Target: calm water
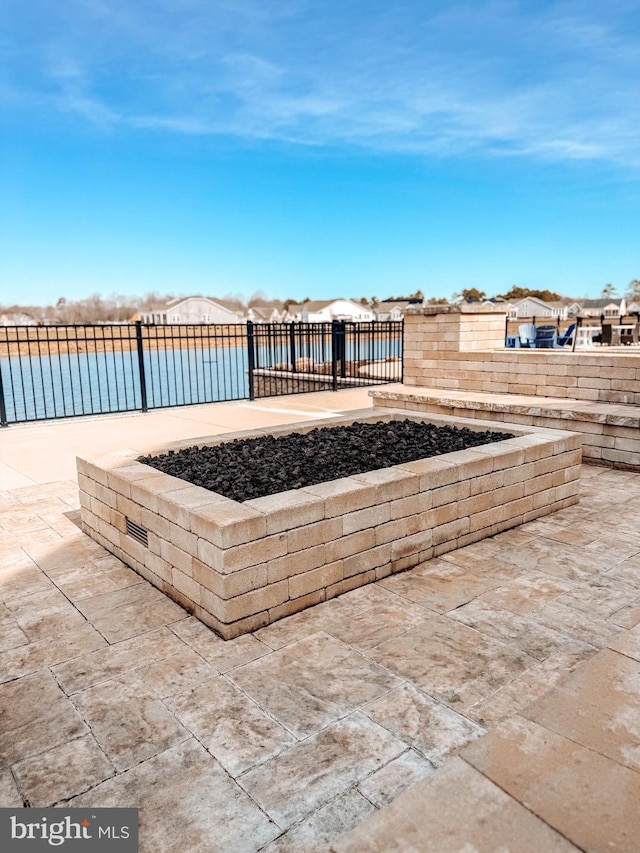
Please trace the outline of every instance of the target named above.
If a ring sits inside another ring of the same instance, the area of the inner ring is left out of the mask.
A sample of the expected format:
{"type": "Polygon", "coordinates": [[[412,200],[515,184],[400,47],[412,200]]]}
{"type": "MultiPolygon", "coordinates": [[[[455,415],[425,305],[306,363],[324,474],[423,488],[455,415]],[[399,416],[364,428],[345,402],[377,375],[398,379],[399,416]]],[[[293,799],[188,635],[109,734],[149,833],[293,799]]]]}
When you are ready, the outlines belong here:
{"type": "MultiPolygon", "coordinates": [[[[137,356],[135,352],[89,353],[14,357],[0,360],[7,420],[11,423],[69,416],[141,410],[142,402],[137,356]]],[[[233,346],[221,348],[164,349],[145,351],[143,359],[148,409],[191,404],[249,399],[247,346],[233,346]]],[[[354,344],[347,341],[347,358],[385,358],[391,355],[401,355],[402,341],[377,340],[369,342],[356,353],[354,344]]],[[[287,346],[275,347],[258,347],[255,367],[270,367],[287,360],[287,346]]],[[[319,362],[327,359],[326,345],[312,341],[299,356],[313,358],[319,362]]]]}

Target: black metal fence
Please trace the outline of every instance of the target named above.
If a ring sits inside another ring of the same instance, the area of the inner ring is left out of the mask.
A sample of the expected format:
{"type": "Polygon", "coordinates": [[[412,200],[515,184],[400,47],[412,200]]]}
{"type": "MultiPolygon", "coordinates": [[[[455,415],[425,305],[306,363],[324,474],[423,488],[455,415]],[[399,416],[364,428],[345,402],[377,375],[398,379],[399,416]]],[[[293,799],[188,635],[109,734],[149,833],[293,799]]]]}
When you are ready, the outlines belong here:
{"type": "Polygon", "coordinates": [[[0,425],[74,416],[148,410],[156,408],[245,399],[274,395],[400,381],[402,369],[402,322],[356,323],[337,322],[320,324],[290,323],[283,324],[173,325],[28,326],[0,327],[0,425]]]}

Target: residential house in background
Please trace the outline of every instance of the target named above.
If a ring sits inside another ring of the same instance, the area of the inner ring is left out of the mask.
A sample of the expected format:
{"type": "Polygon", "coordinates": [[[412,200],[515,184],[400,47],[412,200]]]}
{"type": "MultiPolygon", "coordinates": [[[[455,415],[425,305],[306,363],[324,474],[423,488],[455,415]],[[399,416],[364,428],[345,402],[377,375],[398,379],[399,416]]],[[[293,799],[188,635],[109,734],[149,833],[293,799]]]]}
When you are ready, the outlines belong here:
{"type": "Polygon", "coordinates": [[[627,312],[627,307],[625,297],[618,299],[613,299],[579,300],[582,316],[588,316],[599,317],[603,315],[607,318],[614,318],[624,316],[627,312]]]}
{"type": "Polygon", "coordinates": [[[421,304],[420,302],[400,301],[391,300],[374,303],[371,307],[371,309],[375,315],[375,319],[379,321],[398,321],[402,320],[408,307],[413,304],[421,304]]]}
{"type": "Polygon", "coordinates": [[[566,320],[569,315],[568,306],[565,301],[545,302],[537,297],[529,296],[509,304],[508,316],[513,319],[537,317],[538,318],[544,318],[566,320]]]}
{"type": "Polygon", "coordinates": [[[288,319],[297,322],[330,322],[334,320],[343,320],[357,322],[369,322],[376,319],[374,312],[365,305],[346,299],[339,299],[326,301],[311,301],[299,304],[290,304],[288,308],[288,319]]]}
{"type": "Polygon", "coordinates": [[[266,304],[248,307],[246,314],[247,319],[255,323],[280,323],[288,320],[288,314],[282,302],[273,301],[266,304]]]}
{"type": "Polygon", "coordinates": [[[191,325],[204,324],[231,324],[244,322],[245,318],[242,313],[223,304],[223,300],[215,300],[201,296],[194,296],[183,298],[174,298],[152,310],[139,313],[138,317],[142,323],[153,323],[158,325],[177,324],[187,324],[191,325]]]}

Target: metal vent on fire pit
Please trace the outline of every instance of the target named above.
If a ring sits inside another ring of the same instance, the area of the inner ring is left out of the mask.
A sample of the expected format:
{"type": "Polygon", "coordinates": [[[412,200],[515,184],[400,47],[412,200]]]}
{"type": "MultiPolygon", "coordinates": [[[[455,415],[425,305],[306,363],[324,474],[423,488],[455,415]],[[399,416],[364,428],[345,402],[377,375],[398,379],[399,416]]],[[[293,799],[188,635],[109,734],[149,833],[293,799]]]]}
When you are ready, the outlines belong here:
{"type": "Polygon", "coordinates": [[[145,547],[148,547],[148,532],[146,529],[135,523],[126,517],[125,519],[126,523],[126,533],[145,547]]]}

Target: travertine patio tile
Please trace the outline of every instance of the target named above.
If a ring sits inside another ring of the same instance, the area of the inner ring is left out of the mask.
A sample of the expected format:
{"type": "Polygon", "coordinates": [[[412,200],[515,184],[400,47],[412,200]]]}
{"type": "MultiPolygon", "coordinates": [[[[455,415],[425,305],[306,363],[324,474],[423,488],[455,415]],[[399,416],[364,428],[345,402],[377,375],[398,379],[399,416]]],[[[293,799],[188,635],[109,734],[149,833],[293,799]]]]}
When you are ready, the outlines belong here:
{"type": "Polygon", "coordinates": [[[640,662],[612,651],[604,650],[578,668],[558,686],[522,712],[523,716],[629,768],[640,772],[640,662]]]}
{"type": "Polygon", "coordinates": [[[640,811],[637,807],[640,797],[640,775],[568,739],[520,717],[515,717],[463,751],[463,758],[582,850],[595,851],[615,850],[635,853],[640,832],[640,811]]]}
{"type": "Polygon", "coordinates": [[[540,624],[560,632],[576,640],[598,647],[604,646],[620,632],[619,628],[613,624],[597,617],[554,601],[540,608],[536,613],[536,621],[540,624]]]}
{"type": "Polygon", "coordinates": [[[109,573],[100,571],[92,561],[85,565],[62,569],[51,570],[48,575],[58,589],[73,602],[86,598],[117,590],[129,584],[118,585],[115,579],[109,573]]]}
{"type": "Polygon", "coordinates": [[[180,721],[233,777],[272,758],[295,741],[293,735],[276,722],[240,690],[219,675],[192,689],[166,699],[165,703],[180,721]]]}
{"type": "Polygon", "coordinates": [[[0,603],[0,649],[5,650],[28,643],[29,639],[20,628],[12,613],[5,605],[0,603]]]}
{"type": "Polygon", "coordinates": [[[451,618],[473,628],[486,636],[511,644],[536,659],[542,661],[562,647],[567,642],[567,637],[557,631],[538,625],[535,620],[489,605],[483,600],[477,599],[449,613],[451,618]]]}
{"type": "Polygon", "coordinates": [[[162,698],[171,697],[189,690],[218,675],[218,671],[210,664],[186,645],[183,649],[171,655],[136,668],[133,672],[134,680],[142,684],[146,693],[162,698]]]}
{"type": "Polygon", "coordinates": [[[378,808],[382,808],[390,803],[406,789],[431,775],[435,770],[434,766],[413,749],[409,749],[401,755],[394,759],[359,783],[358,790],[372,803],[378,808]]]}
{"type": "Polygon", "coordinates": [[[178,622],[171,624],[170,628],[178,637],[211,665],[219,672],[225,673],[237,667],[254,660],[270,652],[271,648],[258,640],[248,633],[232,640],[224,641],[209,628],[194,617],[189,617],[178,622]]]}
{"type": "Polygon", "coordinates": [[[84,564],[92,559],[104,556],[105,552],[101,546],[87,536],[67,540],[63,539],[55,543],[37,544],[25,543],[24,550],[29,556],[45,573],[51,570],[59,568],[68,568],[84,564]]]}
{"type": "Polygon", "coordinates": [[[367,611],[376,606],[384,606],[390,602],[397,602],[401,599],[394,593],[383,587],[381,582],[373,584],[366,584],[339,596],[313,609],[318,610],[322,609],[325,613],[331,613],[334,620],[341,623],[367,611]]]}
{"type": "Polygon", "coordinates": [[[606,568],[605,577],[620,581],[630,585],[640,591],[640,559],[636,556],[628,559],[617,564],[612,568],[605,566],[602,568],[606,568]]]}
{"type": "Polygon", "coordinates": [[[636,660],[640,662],[640,625],[638,625],[630,630],[619,634],[613,641],[609,643],[609,648],[613,650],[636,660]]]}
{"type": "Polygon", "coordinates": [[[585,551],[597,553],[601,555],[603,559],[609,562],[620,562],[636,555],[640,554],[640,540],[635,539],[631,536],[627,536],[621,537],[619,530],[617,535],[613,533],[609,535],[601,536],[590,543],[584,546],[585,551]]]}
{"type": "Polygon", "coordinates": [[[135,804],[140,810],[140,853],[211,853],[212,849],[255,853],[281,832],[238,786],[200,744],[192,738],[129,770],[108,780],[69,802],[71,807],[126,807],[135,804]]]}
{"type": "Polygon", "coordinates": [[[411,630],[397,638],[368,651],[367,655],[392,671],[412,681],[422,690],[453,708],[460,710],[478,702],[534,665],[536,660],[513,647],[486,637],[474,630],[444,617],[438,617],[411,630]]]}
{"type": "Polygon", "coordinates": [[[537,538],[521,544],[509,552],[509,561],[515,566],[528,571],[536,571],[569,581],[577,581],[585,579],[602,569],[602,556],[596,553],[587,554],[584,549],[572,547],[562,543],[550,542],[541,538],[537,538]]]}
{"type": "Polygon", "coordinates": [[[85,691],[73,695],[72,699],[77,709],[89,726],[97,742],[118,771],[124,771],[190,737],[189,733],[182,727],[159,699],[151,697],[145,693],[144,686],[130,674],[126,678],[112,680],[85,691]]]}
{"type": "Polygon", "coordinates": [[[499,853],[543,853],[576,853],[577,848],[460,758],[453,758],[433,775],[409,789],[386,808],[330,846],[331,853],[409,853],[499,853]]]}
{"type": "Polygon", "coordinates": [[[401,682],[397,677],[359,654],[347,645],[323,632],[319,632],[235,670],[229,674],[230,679],[279,722],[300,738],[304,738],[369,701],[386,693],[401,682]]]}
{"type": "Polygon", "coordinates": [[[69,695],[85,690],[134,670],[184,651],[185,646],[167,627],[161,628],[132,639],[122,641],[56,666],[52,666],[52,671],[61,688],[69,695]]]}
{"type": "Polygon", "coordinates": [[[62,692],[48,671],[44,670],[0,686],[0,718],[2,722],[0,733],[0,768],[19,760],[67,742],[86,733],[87,727],[75,708],[62,692]]]}
{"type": "Polygon", "coordinates": [[[12,765],[13,771],[21,789],[33,807],[48,807],[82,793],[113,775],[115,770],[92,736],[88,734],[12,765]]]}
{"type": "Polygon", "coordinates": [[[264,853],[325,853],[329,844],[376,812],[375,806],[354,788],[340,795],[264,848],[264,853]]]}
{"type": "Polygon", "coordinates": [[[443,613],[458,607],[484,593],[498,584],[498,581],[486,580],[458,566],[439,560],[435,566],[430,561],[406,573],[399,574],[379,582],[382,587],[413,602],[420,603],[430,610],[439,613],[443,613]]]}
{"type": "Polygon", "coordinates": [[[634,627],[640,623],[640,598],[636,598],[636,602],[612,614],[608,620],[618,626],[629,629],[634,627]]]}
{"type": "Polygon", "coordinates": [[[521,576],[483,594],[478,600],[492,607],[503,609],[522,616],[534,613],[539,607],[565,593],[569,592],[575,587],[575,583],[559,580],[540,572],[522,572],[521,576]]]}
{"type": "Polygon", "coordinates": [[[389,596],[388,599],[348,618],[336,619],[335,626],[330,630],[334,636],[346,643],[360,649],[372,648],[381,643],[403,633],[410,628],[431,617],[425,609],[410,603],[397,596],[389,596]]]}
{"type": "Polygon", "coordinates": [[[600,619],[606,619],[626,606],[636,601],[638,597],[638,590],[627,584],[616,579],[609,578],[604,573],[592,579],[580,582],[570,591],[556,598],[556,602],[600,619]]]}
{"type": "Polygon", "coordinates": [[[77,657],[108,646],[103,637],[84,621],[78,627],[58,633],[53,636],[48,636],[31,643],[10,648],[6,651],[0,651],[0,682],[5,682],[77,657]]]}
{"type": "Polygon", "coordinates": [[[594,656],[599,651],[595,647],[576,641],[570,640],[561,649],[488,696],[486,699],[465,709],[465,714],[488,729],[504,719],[514,715],[545,694],[556,684],[560,682],[580,663],[594,656]]]}
{"type": "Polygon", "coordinates": [[[358,711],[333,724],[304,741],[288,749],[275,758],[243,775],[240,780],[243,787],[265,812],[283,828],[288,828],[389,762],[406,750],[406,745],[358,711]]]}
{"type": "Polygon", "coordinates": [[[491,540],[482,541],[444,554],[440,557],[444,564],[461,568],[479,578],[487,585],[487,589],[491,589],[516,579],[522,575],[522,569],[512,564],[508,558],[510,553],[508,546],[499,548],[492,543],[483,551],[470,550],[491,540]]]}
{"type": "Polygon", "coordinates": [[[59,591],[59,590],[55,589],[21,597],[18,601],[9,603],[9,608],[20,627],[28,637],[32,641],[56,636],[63,632],[72,631],[86,626],[86,621],[70,601],[59,591]]]}
{"type": "MultiPolygon", "coordinates": [[[[334,600],[322,603],[294,614],[256,631],[254,636],[272,649],[277,650],[291,643],[304,639],[313,633],[322,631],[331,632],[340,616],[340,610],[335,608],[334,600]]],[[[336,603],[341,599],[335,599],[336,603]]]]}
{"type": "Polygon", "coordinates": [[[440,766],[451,753],[470,741],[484,734],[484,729],[476,723],[461,715],[412,686],[404,684],[382,697],[364,706],[361,710],[373,720],[388,729],[427,758],[435,766],[440,766]]]}
{"type": "Polygon", "coordinates": [[[2,808],[19,808],[23,807],[24,803],[23,797],[18,788],[11,770],[8,768],[0,772],[0,803],[2,808]]]}
{"type": "Polygon", "coordinates": [[[6,604],[10,604],[25,596],[29,596],[38,593],[44,593],[55,590],[55,587],[42,571],[22,552],[19,556],[5,560],[5,565],[0,571],[0,599],[6,604]]]}
{"type": "Polygon", "coordinates": [[[186,612],[157,589],[146,583],[144,583],[78,601],[76,606],[94,626],[111,643],[137,636],[156,628],[186,618],[186,612]]]}

